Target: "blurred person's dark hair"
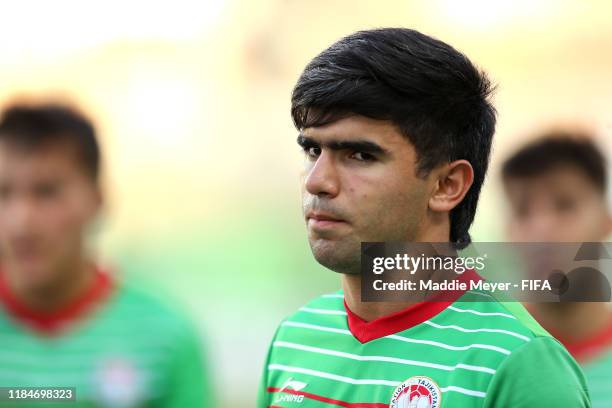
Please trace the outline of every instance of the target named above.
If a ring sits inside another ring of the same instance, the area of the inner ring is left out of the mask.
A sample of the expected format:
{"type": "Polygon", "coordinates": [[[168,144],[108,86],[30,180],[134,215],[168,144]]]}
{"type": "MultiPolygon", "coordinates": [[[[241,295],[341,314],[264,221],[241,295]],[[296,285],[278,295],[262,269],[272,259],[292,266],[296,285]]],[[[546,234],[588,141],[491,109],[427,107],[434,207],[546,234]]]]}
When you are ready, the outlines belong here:
{"type": "Polygon", "coordinates": [[[580,131],[551,131],[541,135],[535,140],[518,150],[504,162],[502,169],[503,180],[532,178],[549,172],[565,166],[572,166],[583,173],[603,195],[607,189],[607,165],[606,158],[594,141],[592,136],[580,131]]]}
{"type": "Polygon", "coordinates": [[[98,182],[100,170],[100,149],[97,141],[94,127],[91,121],[75,109],[58,103],[33,104],[21,103],[15,103],[6,107],[2,114],[0,121],[0,141],[4,141],[13,146],[29,151],[57,145],[65,145],[74,148],[77,158],[87,173],[94,182],[98,182]]]}
{"type": "Polygon", "coordinates": [[[418,157],[417,175],[425,177],[436,166],[463,158],[470,162],[474,170],[474,182],[464,199],[450,214],[450,240],[461,248],[470,242],[469,228],[473,221],[481,188],[487,170],[497,114],[489,99],[494,87],[484,73],[474,66],[466,56],[445,43],[410,29],[390,28],[357,32],[344,38],[320,54],[308,64],[293,90],[291,111],[294,124],[299,130],[324,125],[354,114],[376,119],[391,121],[414,146],[418,157]]]}

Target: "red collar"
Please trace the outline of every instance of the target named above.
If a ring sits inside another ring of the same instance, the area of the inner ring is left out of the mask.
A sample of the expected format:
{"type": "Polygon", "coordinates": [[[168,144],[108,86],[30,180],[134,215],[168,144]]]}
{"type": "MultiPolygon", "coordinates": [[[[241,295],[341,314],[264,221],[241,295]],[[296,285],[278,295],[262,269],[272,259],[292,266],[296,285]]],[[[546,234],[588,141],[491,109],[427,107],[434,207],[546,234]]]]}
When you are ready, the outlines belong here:
{"type": "MultiPolygon", "coordinates": [[[[404,309],[389,315],[383,316],[374,320],[367,322],[351,311],[344,300],[344,304],[347,314],[349,329],[355,338],[363,343],[403,331],[422,323],[440,313],[465,293],[465,290],[460,290],[442,294],[443,301],[427,301],[416,303],[404,309]]],[[[483,280],[474,270],[469,270],[458,276],[458,281],[466,283],[483,280]]]]}
{"type": "Polygon", "coordinates": [[[50,313],[32,310],[24,304],[11,292],[1,273],[0,276],[0,302],[11,316],[17,320],[22,322],[37,331],[47,335],[52,335],[57,333],[62,329],[71,324],[81,320],[100,304],[108,298],[112,291],[114,283],[110,275],[97,269],[94,281],[90,287],[79,297],[61,309],[50,313]]]}
{"type": "Polygon", "coordinates": [[[601,330],[594,334],[586,338],[579,340],[570,341],[561,337],[557,336],[551,330],[551,334],[558,339],[578,362],[583,363],[594,358],[608,348],[612,346],[612,319],[611,317],[609,324],[601,330]]]}

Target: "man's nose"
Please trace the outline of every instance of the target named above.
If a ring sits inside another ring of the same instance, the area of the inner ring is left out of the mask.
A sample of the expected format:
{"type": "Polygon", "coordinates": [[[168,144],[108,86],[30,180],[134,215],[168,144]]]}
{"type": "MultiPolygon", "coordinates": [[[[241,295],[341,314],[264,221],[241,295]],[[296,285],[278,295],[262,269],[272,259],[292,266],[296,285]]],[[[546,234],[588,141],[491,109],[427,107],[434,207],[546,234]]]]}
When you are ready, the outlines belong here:
{"type": "Polygon", "coordinates": [[[532,217],[528,223],[528,230],[531,237],[541,241],[555,241],[561,238],[561,237],[556,236],[556,232],[561,226],[559,220],[554,215],[544,211],[540,211],[532,215],[532,217]]]}
{"type": "Polygon", "coordinates": [[[306,191],[315,196],[328,196],[332,198],[338,195],[340,191],[340,182],[335,160],[332,153],[330,152],[323,151],[306,174],[305,183],[306,191]]]}

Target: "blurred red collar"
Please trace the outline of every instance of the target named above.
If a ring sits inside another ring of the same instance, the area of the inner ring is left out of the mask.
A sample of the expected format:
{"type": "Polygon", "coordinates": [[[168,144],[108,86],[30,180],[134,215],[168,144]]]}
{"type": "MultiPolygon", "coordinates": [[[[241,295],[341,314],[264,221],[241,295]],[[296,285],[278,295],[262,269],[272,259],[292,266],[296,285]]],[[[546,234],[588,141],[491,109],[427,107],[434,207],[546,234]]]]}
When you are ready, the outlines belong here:
{"type": "Polygon", "coordinates": [[[548,331],[561,342],[575,359],[581,364],[593,359],[600,355],[608,349],[612,347],[612,318],[611,317],[608,325],[601,330],[586,338],[578,340],[571,341],[560,336],[556,336],[554,331],[550,330],[548,331]]]}
{"type": "Polygon", "coordinates": [[[90,287],[76,299],[69,304],[58,310],[50,313],[32,310],[18,299],[10,290],[6,282],[2,273],[0,273],[0,302],[12,317],[37,331],[47,335],[51,335],[55,334],[65,327],[83,319],[94,309],[108,298],[114,286],[114,283],[110,275],[97,268],[94,280],[90,287]]]}

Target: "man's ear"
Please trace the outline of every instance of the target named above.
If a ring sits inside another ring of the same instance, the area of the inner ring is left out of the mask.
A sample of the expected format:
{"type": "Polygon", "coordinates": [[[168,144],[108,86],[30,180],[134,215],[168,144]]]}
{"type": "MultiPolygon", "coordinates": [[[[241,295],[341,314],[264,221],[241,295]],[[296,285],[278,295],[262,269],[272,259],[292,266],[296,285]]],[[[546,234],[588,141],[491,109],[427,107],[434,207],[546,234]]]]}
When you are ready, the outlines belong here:
{"type": "Polygon", "coordinates": [[[603,239],[606,239],[612,235],[612,213],[608,212],[607,213],[607,223],[606,227],[607,227],[606,233],[606,237],[603,239]]]}
{"type": "Polygon", "coordinates": [[[105,199],[104,194],[102,190],[102,187],[98,185],[95,185],[90,188],[92,188],[90,212],[89,217],[93,219],[95,218],[99,218],[100,214],[104,211],[105,199]]]}
{"type": "Polygon", "coordinates": [[[429,209],[436,212],[449,212],[461,202],[467,193],[474,181],[474,170],[470,163],[466,160],[458,160],[444,165],[435,171],[437,180],[434,187],[434,190],[429,200],[429,209]]]}

